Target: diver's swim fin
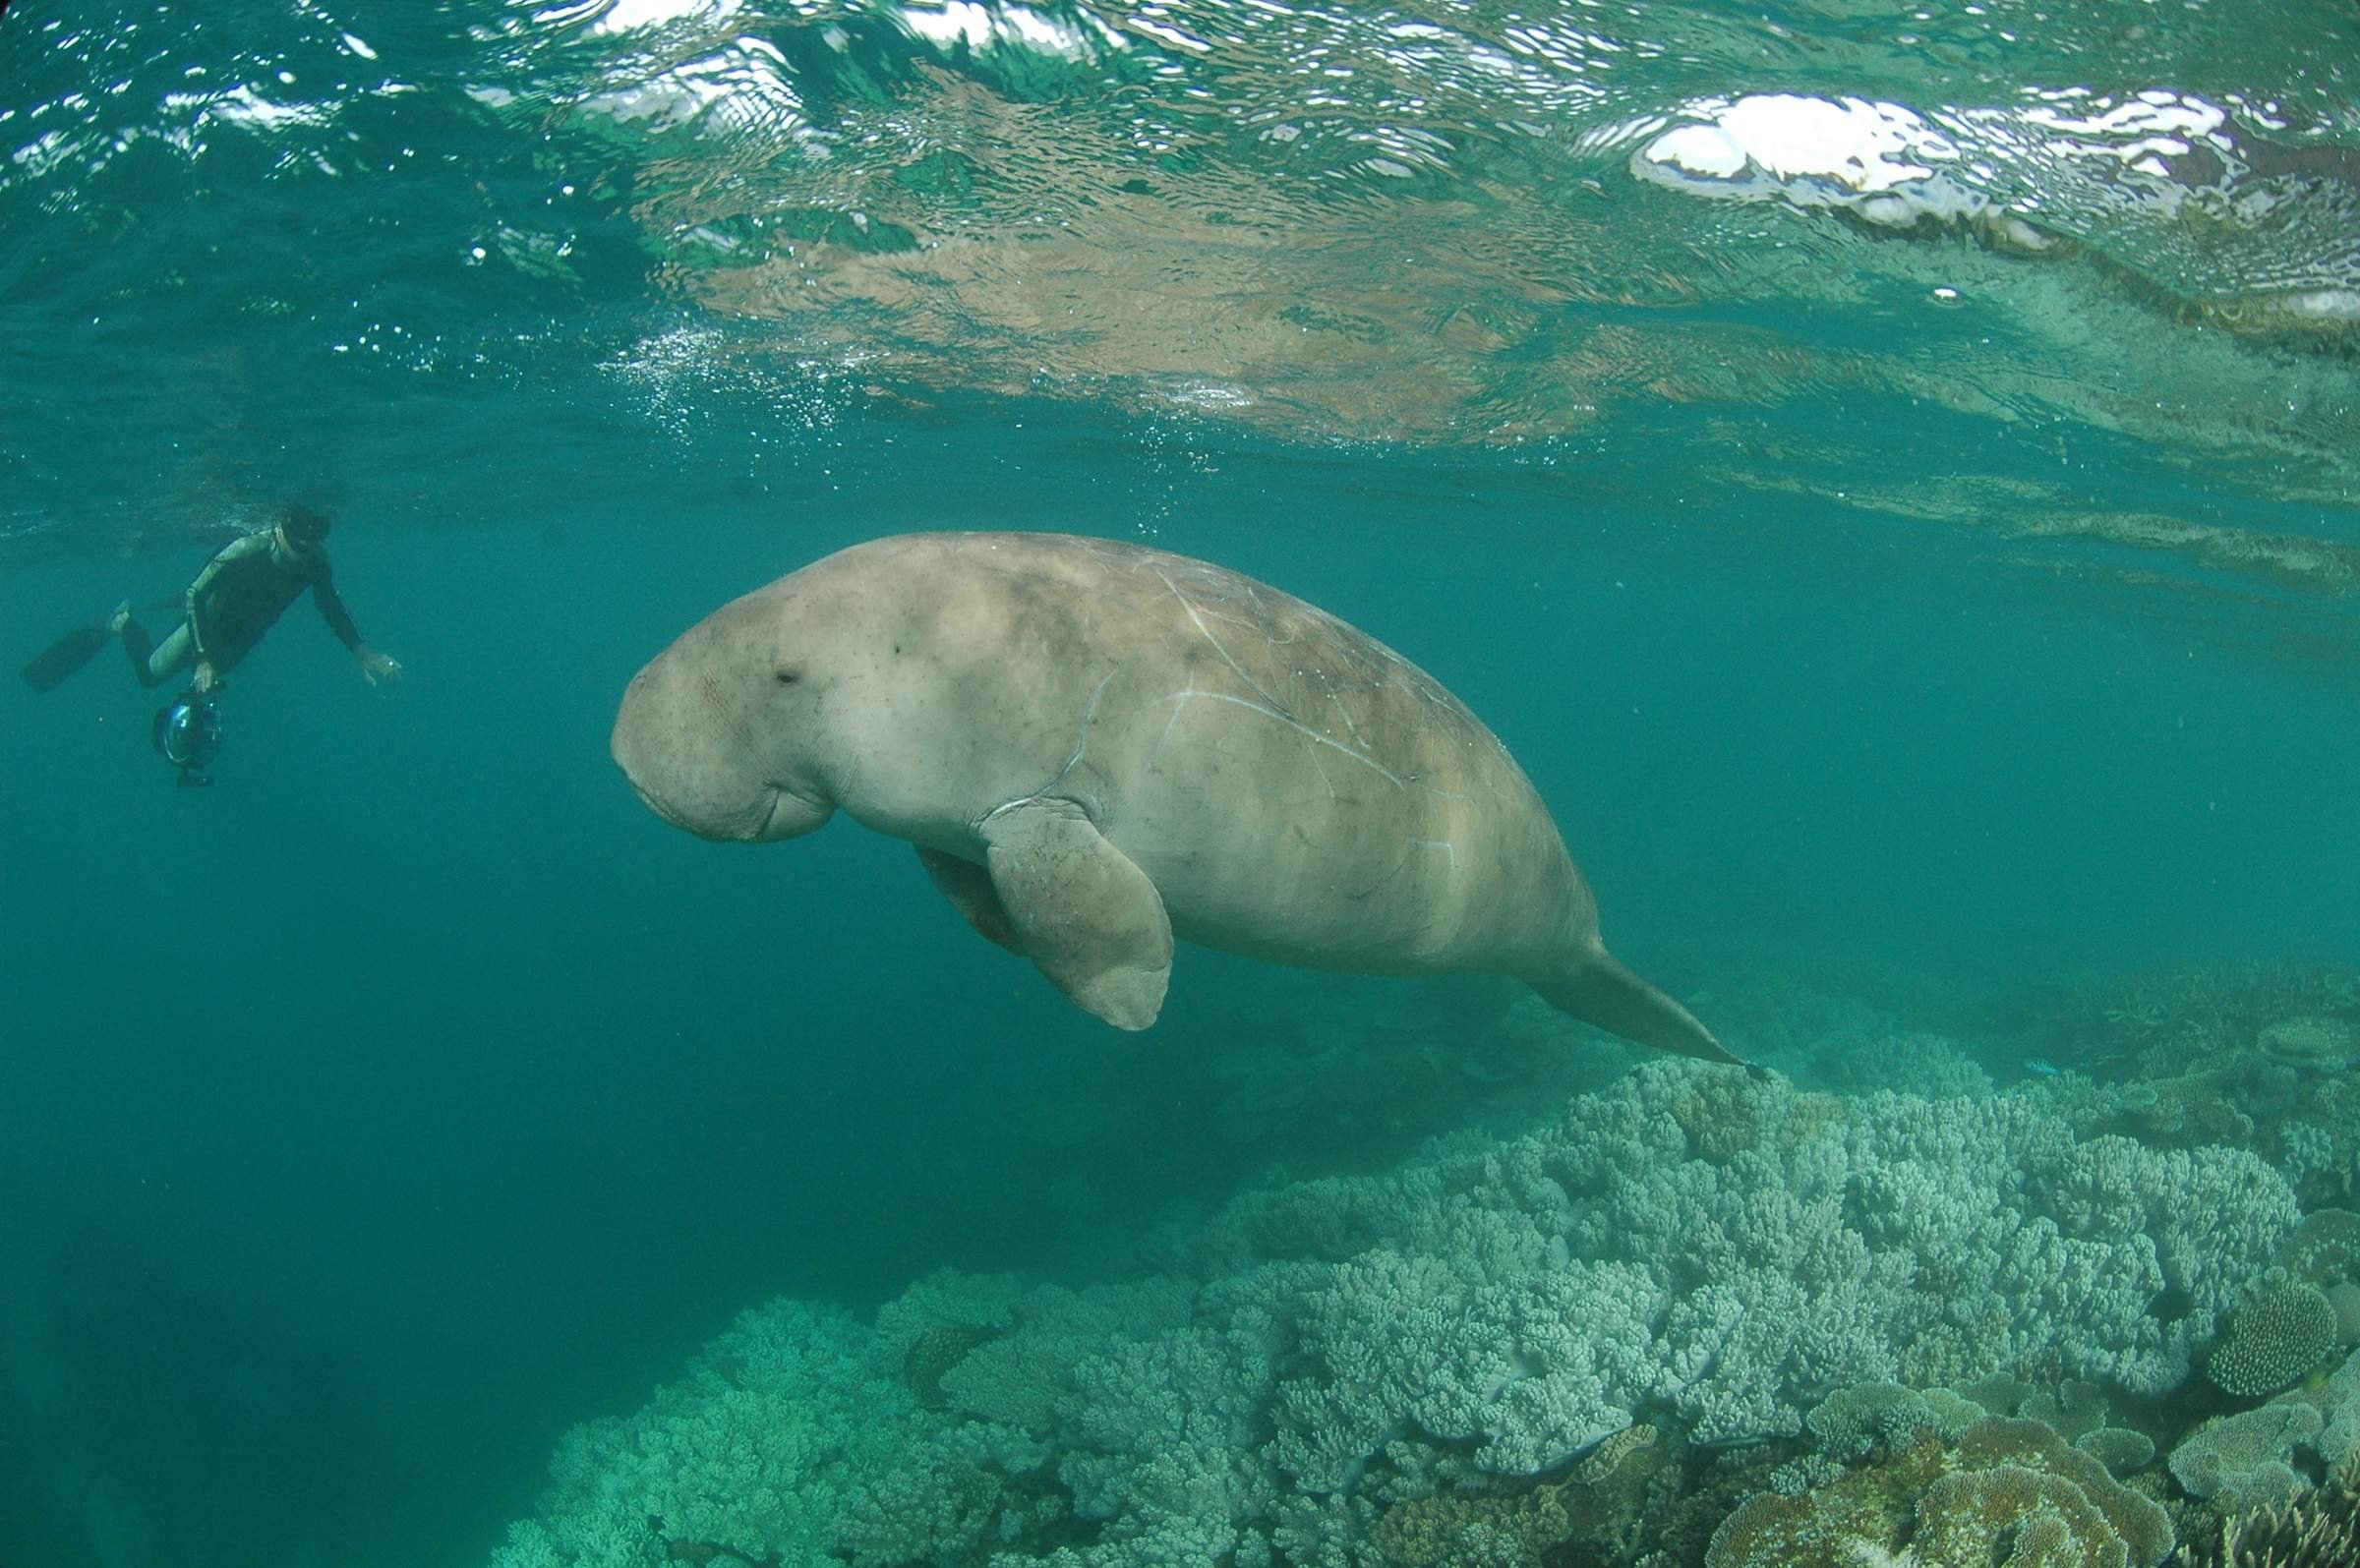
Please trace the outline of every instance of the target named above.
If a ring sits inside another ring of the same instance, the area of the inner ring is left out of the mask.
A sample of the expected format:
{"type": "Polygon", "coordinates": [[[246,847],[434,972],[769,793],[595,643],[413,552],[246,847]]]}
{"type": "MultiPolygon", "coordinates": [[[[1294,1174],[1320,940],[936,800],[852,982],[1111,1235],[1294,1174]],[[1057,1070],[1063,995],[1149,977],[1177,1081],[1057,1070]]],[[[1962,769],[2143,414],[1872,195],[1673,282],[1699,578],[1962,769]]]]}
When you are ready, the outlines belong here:
{"type": "Polygon", "coordinates": [[[36,692],[47,692],[80,669],[116,636],[102,619],[75,628],[27,663],[19,672],[27,685],[36,692]]]}

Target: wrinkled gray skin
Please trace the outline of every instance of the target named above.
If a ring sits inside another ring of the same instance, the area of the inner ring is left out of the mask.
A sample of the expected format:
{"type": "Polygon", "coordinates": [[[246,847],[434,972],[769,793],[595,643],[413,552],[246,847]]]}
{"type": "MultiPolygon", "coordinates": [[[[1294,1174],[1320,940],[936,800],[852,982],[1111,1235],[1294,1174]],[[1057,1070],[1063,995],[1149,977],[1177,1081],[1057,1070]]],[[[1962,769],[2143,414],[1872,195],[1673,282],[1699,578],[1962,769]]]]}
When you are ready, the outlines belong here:
{"type": "Polygon", "coordinates": [[[799,837],[841,808],[869,829],[912,842],[936,885],[980,933],[1030,958],[1079,1006],[1120,1028],[1146,1028],[1159,1014],[1176,937],[1300,966],[1395,975],[1477,969],[1520,977],[1571,1015],[1643,1043],[1714,1060],[1734,1061],[1688,1012],[1621,965],[1600,945],[1594,900],[1534,788],[1496,737],[1437,681],[1382,644],[1312,606],[1222,567],[1128,544],[1058,535],[978,533],[895,536],[845,550],[726,606],[690,629],[630,682],[611,749],[643,800],[670,823],[712,840],[758,842],[799,837]]]}

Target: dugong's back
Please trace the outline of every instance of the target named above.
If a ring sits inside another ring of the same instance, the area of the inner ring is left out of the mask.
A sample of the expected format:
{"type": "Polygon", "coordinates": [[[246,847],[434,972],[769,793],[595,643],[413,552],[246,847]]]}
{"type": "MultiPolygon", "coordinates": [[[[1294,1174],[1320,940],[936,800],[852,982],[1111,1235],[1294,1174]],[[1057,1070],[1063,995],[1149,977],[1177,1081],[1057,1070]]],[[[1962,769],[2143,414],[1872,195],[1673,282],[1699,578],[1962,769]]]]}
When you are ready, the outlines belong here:
{"type": "Polygon", "coordinates": [[[990,747],[1013,747],[1024,760],[992,787],[1071,798],[1158,888],[1178,936],[1306,965],[1388,973],[1474,966],[1527,974],[1551,968],[1566,943],[1595,933],[1594,905],[1537,793],[1494,734],[1435,679],[1377,640],[1315,607],[1231,570],[1145,547],[1048,534],[914,535],[849,551],[901,595],[922,580],[943,620],[934,658],[990,747]]]}

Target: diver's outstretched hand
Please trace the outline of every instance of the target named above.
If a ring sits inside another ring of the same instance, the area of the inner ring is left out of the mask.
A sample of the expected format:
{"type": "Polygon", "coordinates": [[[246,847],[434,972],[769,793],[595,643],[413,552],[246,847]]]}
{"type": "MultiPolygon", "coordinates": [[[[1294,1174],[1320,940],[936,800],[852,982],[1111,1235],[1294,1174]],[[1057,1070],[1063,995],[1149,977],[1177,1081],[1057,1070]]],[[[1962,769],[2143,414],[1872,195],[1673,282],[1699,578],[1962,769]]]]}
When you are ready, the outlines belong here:
{"type": "Polygon", "coordinates": [[[356,652],[356,661],[363,676],[375,687],[398,683],[403,672],[401,664],[390,656],[365,646],[356,652]]]}
{"type": "Polygon", "coordinates": [[[196,665],[192,683],[195,690],[201,694],[211,693],[219,684],[218,674],[210,662],[201,660],[196,665]]]}

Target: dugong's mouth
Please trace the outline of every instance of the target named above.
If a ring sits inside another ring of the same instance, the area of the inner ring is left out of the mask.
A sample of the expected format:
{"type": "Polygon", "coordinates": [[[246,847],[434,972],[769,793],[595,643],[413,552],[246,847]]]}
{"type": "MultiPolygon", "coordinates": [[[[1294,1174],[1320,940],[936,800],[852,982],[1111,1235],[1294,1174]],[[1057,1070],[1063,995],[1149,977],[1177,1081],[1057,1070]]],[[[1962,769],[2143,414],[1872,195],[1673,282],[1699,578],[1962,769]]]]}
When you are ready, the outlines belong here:
{"type": "Polygon", "coordinates": [[[807,811],[783,786],[765,785],[760,796],[741,809],[718,817],[709,815],[691,816],[653,792],[626,774],[626,779],[639,800],[667,824],[700,838],[719,842],[761,842],[796,837],[809,830],[811,824],[803,820],[807,811]]]}
{"type": "Polygon", "coordinates": [[[688,829],[689,825],[683,821],[660,798],[651,792],[626,771],[626,782],[642,804],[668,824],[677,828],[688,829]]]}
{"type": "Polygon", "coordinates": [[[762,810],[759,825],[746,837],[755,842],[763,842],[784,836],[774,831],[779,825],[778,821],[781,804],[785,797],[785,791],[772,786],[762,810]]]}

